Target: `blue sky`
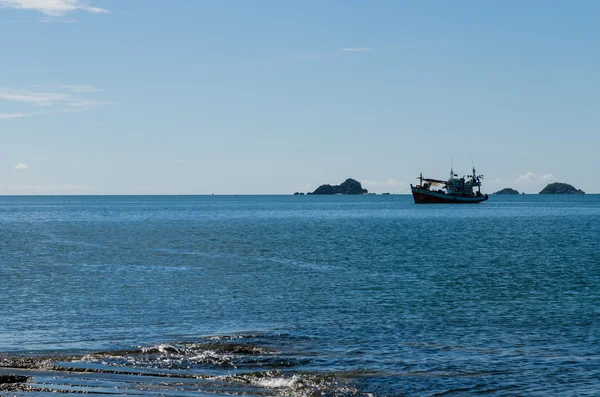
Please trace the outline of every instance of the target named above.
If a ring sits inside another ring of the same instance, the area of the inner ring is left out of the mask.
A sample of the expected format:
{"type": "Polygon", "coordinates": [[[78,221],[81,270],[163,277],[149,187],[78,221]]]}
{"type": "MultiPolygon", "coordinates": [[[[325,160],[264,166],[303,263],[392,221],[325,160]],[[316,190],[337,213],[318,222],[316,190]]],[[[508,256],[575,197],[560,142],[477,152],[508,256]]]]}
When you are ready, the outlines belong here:
{"type": "Polygon", "coordinates": [[[588,192],[600,192],[599,164],[600,132],[600,33],[598,1],[514,1],[305,1],[0,0],[0,194],[281,194],[312,190],[322,183],[338,183],[351,176],[373,192],[405,193],[420,171],[431,177],[446,177],[453,157],[455,172],[468,174],[473,161],[485,178],[483,190],[490,192],[506,186],[534,194],[550,181],[566,181],[588,192]]]}

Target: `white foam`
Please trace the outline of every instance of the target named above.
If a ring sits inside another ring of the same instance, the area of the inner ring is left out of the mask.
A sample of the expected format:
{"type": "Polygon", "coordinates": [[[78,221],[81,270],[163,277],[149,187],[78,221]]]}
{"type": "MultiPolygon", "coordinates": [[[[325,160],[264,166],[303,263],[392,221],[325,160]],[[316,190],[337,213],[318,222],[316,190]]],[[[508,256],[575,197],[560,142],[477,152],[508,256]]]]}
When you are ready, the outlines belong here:
{"type": "Polygon", "coordinates": [[[297,384],[299,380],[298,376],[295,375],[291,378],[285,378],[281,377],[267,378],[256,379],[252,380],[253,384],[258,386],[270,388],[292,388],[297,384]]]}
{"type": "Polygon", "coordinates": [[[202,364],[208,362],[217,365],[231,365],[235,367],[233,360],[231,355],[222,354],[218,354],[214,352],[210,351],[205,351],[197,354],[193,356],[188,359],[190,362],[194,362],[202,364]]]}
{"type": "Polygon", "coordinates": [[[160,344],[160,345],[148,347],[142,347],[141,349],[142,353],[147,353],[152,352],[155,350],[163,354],[170,354],[175,352],[179,352],[179,349],[171,345],[165,344],[160,344]]]}

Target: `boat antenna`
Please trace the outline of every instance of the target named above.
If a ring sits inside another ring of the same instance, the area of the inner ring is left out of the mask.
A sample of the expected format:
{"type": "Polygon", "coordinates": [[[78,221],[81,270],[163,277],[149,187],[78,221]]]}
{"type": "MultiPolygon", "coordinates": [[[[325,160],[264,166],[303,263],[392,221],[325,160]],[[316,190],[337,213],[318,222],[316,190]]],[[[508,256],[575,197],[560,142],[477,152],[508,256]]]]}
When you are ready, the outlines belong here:
{"type": "Polygon", "coordinates": [[[453,164],[453,156],[451,156],[451,165],[450,178],[452,179],[454,177],[453,164]]]}

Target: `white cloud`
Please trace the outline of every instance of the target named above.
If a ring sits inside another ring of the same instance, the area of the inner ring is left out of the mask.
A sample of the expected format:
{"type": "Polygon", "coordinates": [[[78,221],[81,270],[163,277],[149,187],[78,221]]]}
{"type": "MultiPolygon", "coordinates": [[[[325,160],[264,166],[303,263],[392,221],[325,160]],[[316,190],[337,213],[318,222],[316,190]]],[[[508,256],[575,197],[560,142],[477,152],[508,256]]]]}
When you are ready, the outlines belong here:
{"type": "Polygon", "coordinates": [[[0,0],[0,7],[5,8],[10,8],[28,10],[34,10],[53,17],[59,17],[71,12],[80,10],[92,13],[108,13],[108,10],[90,5],[89,1],[83,0],[0,0]]]}
{"type": "Polygon", "coordinates": [[[517,178],[517,182],[532,182],[536,180],[537,178],[536,174],[533,173],[528,171],[522,175],[521,175],[517,178]]]}
{"type": "Polygon", "coordinates": [[[367,186],[379,186],[382,184],[378,182],[366,179],[360,181],[361,184],[367,186]]]}
{"type": "Polygon", "coordinates": [[[372,48],[358,47],[349,47],[347,48],[342,48],[341,51],[344,52],[370,52],[374,50],[372,48]]]}
{"type": "Polygon", "coordinates": [[[541,176],[542,181],[550,183],[556,181],[556,179],[555,175],[551,174],[545,174],[541,176]]]}
{"type": "Polygon", "coordinates": [[[16,170],[28,170],[29,168],[26,164],[22,163],[20,163],[18,164],[14,167],[16,170]]]}
{"type": "Polygon", "coordinates": [[[555,175],[549,173],[539,176],[532,172],[528,171],[517,178],[516,182],[522,185],[535,185],[543,183],[549,183],[553,182],[557,180],[555,175]]]}

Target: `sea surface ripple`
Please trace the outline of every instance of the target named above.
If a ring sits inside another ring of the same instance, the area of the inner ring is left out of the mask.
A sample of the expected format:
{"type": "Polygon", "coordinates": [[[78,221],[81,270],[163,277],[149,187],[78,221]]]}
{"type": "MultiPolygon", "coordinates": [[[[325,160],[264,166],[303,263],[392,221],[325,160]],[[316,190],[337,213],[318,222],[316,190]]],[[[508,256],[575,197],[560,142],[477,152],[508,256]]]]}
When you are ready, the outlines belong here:
{"type": "Polygon", "coordinates": [[[99,196],[77,197],[0,197],[0,368],[0,373],[26,373],[34,390],[15,395],[50,396],[52,391],[137,395],[374,396],[444,396],[492,393],[499,395],[598,395],[600,382],[600,196],[492,196],[488,202],[473,206],[414,205],[409,196],[99,196]],[[23,360],[34,363],[15,368],[23,360]]]}

